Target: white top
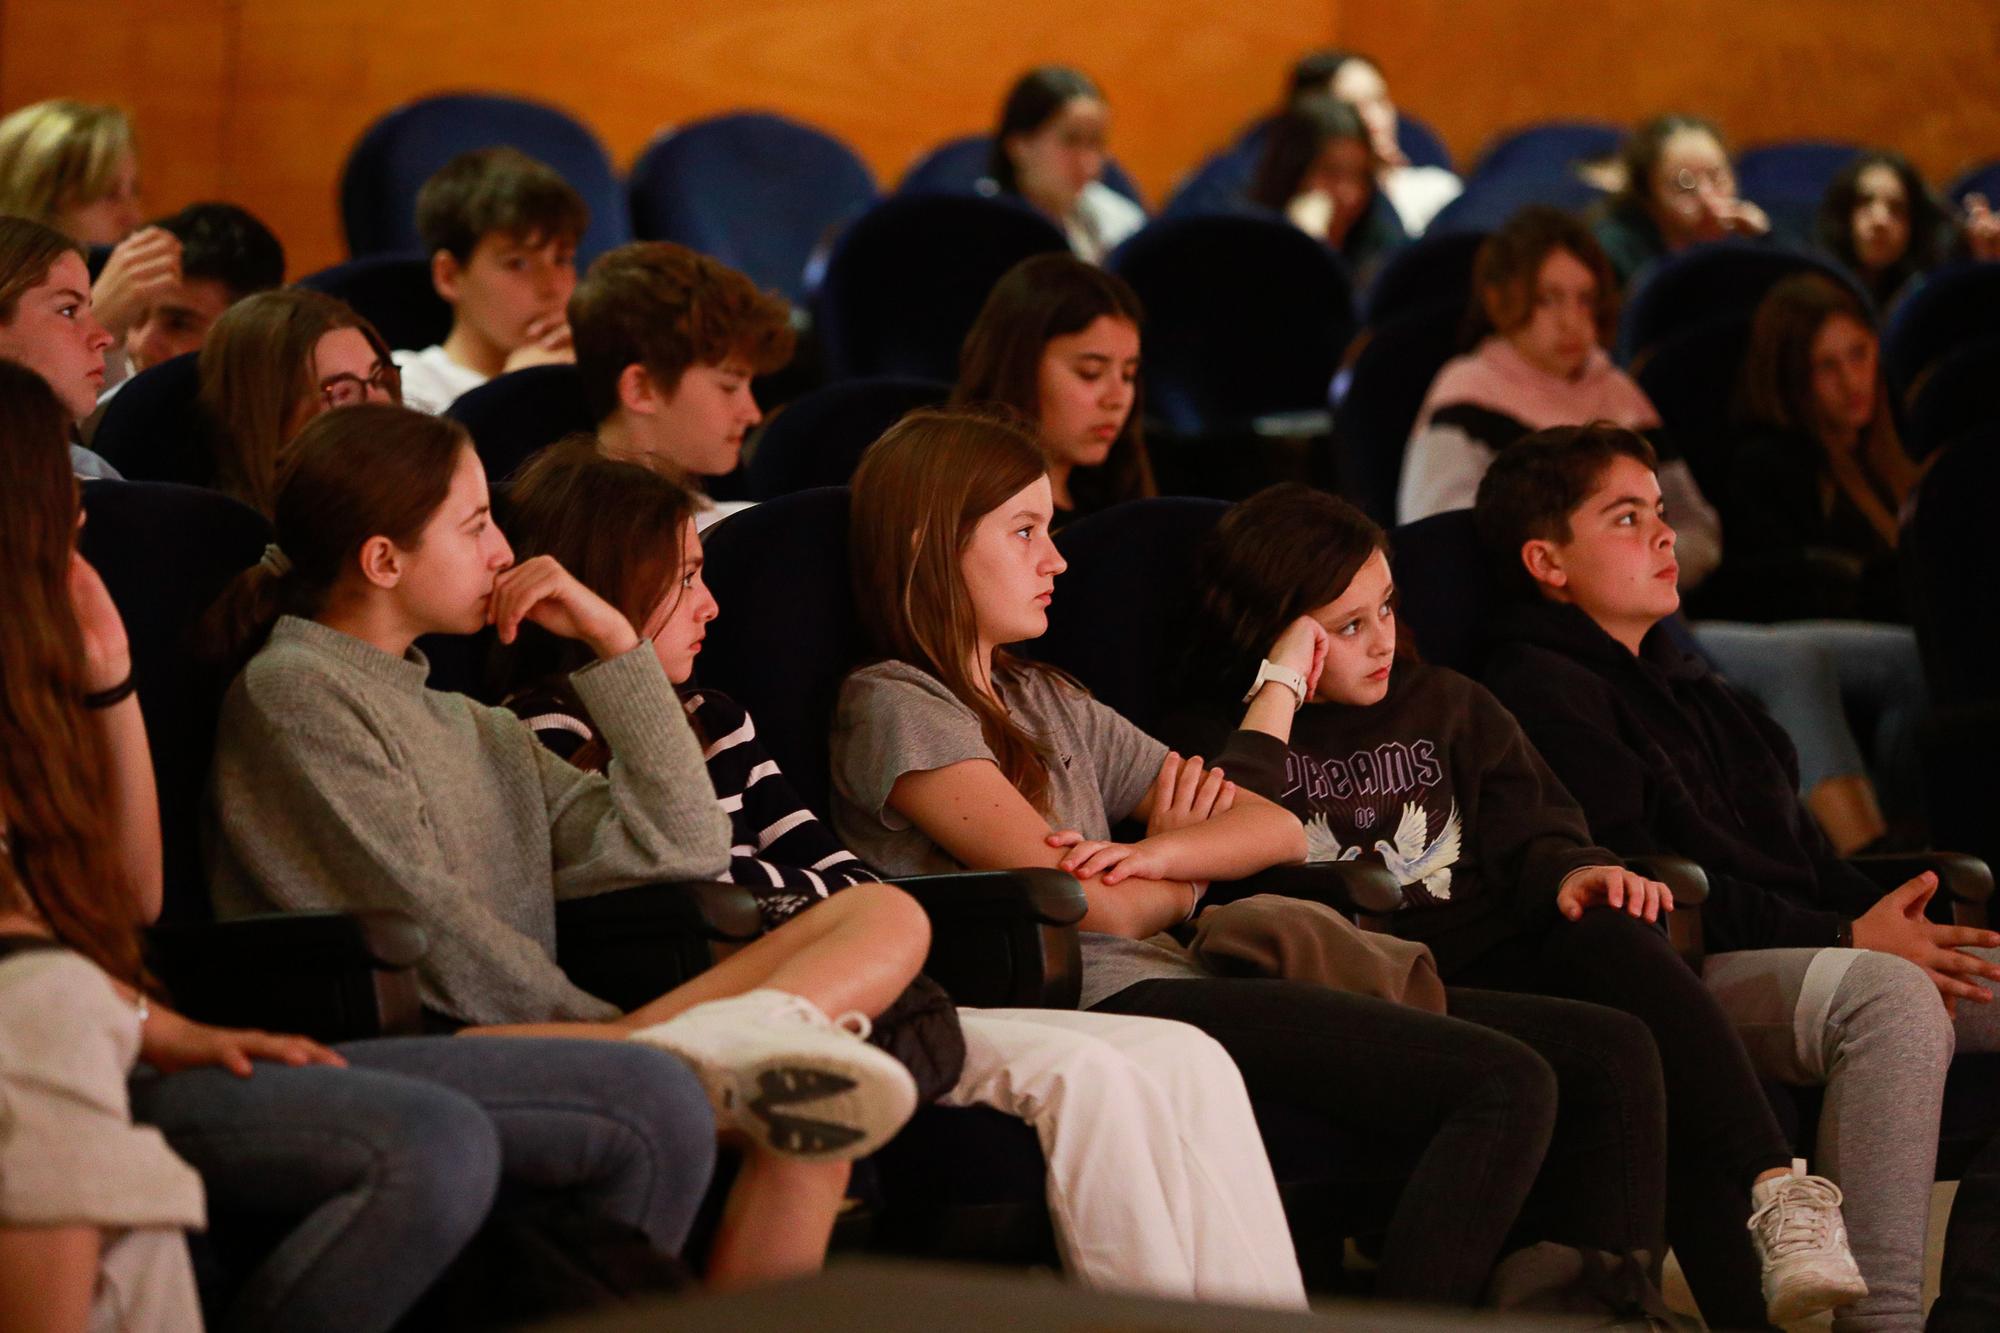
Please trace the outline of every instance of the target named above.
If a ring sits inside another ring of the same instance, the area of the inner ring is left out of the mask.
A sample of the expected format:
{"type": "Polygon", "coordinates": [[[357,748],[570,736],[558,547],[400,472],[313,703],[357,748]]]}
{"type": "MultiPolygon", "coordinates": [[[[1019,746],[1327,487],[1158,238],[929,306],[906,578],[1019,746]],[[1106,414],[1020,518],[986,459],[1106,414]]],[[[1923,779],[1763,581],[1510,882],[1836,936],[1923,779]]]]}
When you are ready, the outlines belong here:
{"type": "Polygon", "coordinates": [[[1083,189],[1064,224],[1064,229],[1073,253],[1090,263],[1099,264],[1119,244],[1145,225],[1148,217],[1140,206],[1100,181],[1093,181],[1083,189]]]}
{"type": "Polygon", "coordinates": [[[487,382],[490,377],[452,360],[441,345],[433,345],[420,351],[396,350],[391,357],[401,373],[403,401],[405,405],[433,415],[441,414],[462,394],[487,382]]]}
{"type": "Polygon", "coordinates": [[[1390,169],[1382,174],[1379,183],[1407,234],[1413,238],[1421,235],[1440,211],[1463,193],[1464,186],[1460,178],[1445,168],[1434,166],[1404,166],[1390,169]]]}

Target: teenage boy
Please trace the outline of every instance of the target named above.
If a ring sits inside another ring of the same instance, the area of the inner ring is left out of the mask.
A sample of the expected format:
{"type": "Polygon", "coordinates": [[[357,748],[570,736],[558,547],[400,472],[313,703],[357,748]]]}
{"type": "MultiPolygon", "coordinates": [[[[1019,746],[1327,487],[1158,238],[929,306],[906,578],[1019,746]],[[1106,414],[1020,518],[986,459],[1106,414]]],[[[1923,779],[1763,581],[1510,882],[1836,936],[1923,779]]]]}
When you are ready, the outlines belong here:
{"type": "Polygon", "coordinates": [[[438,414],[460,395],[502,373],[532,365],[573,360],[565,308],[576,285],[575,250],[590,218],[583,199],[551,168],[512,148],[496,147],[461,153],[429,178],[418,193],[416,225],[430,259],[433,288],[453,309],[453,325],[444,342],[419,351],[396,351],[405,405],[438,414]]]}
{"type": "Polygon", "coordinates": [[[568,306],[578,369],[601,451],[698,486],[702,478],[726,475],[739,465],[745,434],[763,419],[752,393],[752,378],[780,369],[791,357],[795,340],[788,306],[780,297],[760,291],[747,276],[711,258],[670,242],[641,242],[611,250],[594,261],[568,306]]]}
{"type": "Polygon", "coordinates": [[[1914,1327],[1920,1318],[1922,1234],[1933,1165],[1943,1063],[1957,1050],[2000,1050],[2000,1010],[1979,980],[2000,980],[2000,933],[1930,923],[1923,912],[1938,883],[1928,871],[1886,894],[1836,854],[1798,797],[1796,755],[1781,728],[1680,644],[1664,621],[1677,611],[1675,535],[1664,510],[1651,446],[1631,431],[1603,425],[1539,431],[1501,453],[1480,484],[1474,520],[1497,565],[1524,597],[1501,611],[1485,678],[1584,809],[1594,838],[1620,853],[1668,852],[1688,856],[1708,872],[1703,978],[1738,1028],[1759,1070],[1789,1084],[1828,1084],[1819,1148],[1822,1169],[1844,1187],[1853,1249],[1872,1294],[1842,1317],[1873,1316],[1867,1327],[1914,1327]]]}
{"type": "Polygon", "coordinates": [[[128,330],[123,351],[132,375],[179,355],[200,349],[208,328],[227,308],[248,296],[283,284],[285,260],[282,244],[262,222],[243,209],[227,203],[197,203],[153,224],[179,239],[181,247],[180,279],[145,304],[128,330]]]}

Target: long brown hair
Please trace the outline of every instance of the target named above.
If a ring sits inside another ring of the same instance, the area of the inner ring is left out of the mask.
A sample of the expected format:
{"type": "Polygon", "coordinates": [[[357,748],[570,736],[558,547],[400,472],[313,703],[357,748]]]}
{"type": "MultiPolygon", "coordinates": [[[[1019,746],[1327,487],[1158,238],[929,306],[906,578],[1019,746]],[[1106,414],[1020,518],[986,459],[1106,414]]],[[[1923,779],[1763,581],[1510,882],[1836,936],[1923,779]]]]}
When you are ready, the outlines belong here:
{"type": "Polygon", "coordinates": [[[1389,549],[1385,532],[1351,503],[1301,483],[1280,483],[1236,504],[1220,519],[1198,553],[1196,610],[1187,643],[1180,693],[1185,706],[1204,713],[1240,712],[1242,695],[1278,637],[1294,620],[1340,598],[1372,554],[1389,549]]]}
{"type": "Polygon", "coordinates": [[[44,224],[21,217],[0,216],[0,325],[10,324],[15,316],[20,299],[29,290],[44,282],[57,259],[66,252],[85,258],[83,249],[61,232],[44,224]]]}
{"type": "MultiPolygon", "coordinates": [[[[1033,436],[1004,420],[967,412],[925,411],[907,415],[869,448],[853,478],[850,549],[858,615],[877,652],[930,672],[979,719],[982,736],[1008,780],[1038,809],[1046,802],[1049,782],[1047,750],[975,682],[976,621],[962,571],[962,556],[980,519],[1045,474],[1044,458],[1033,436]]],[[[1045,668],[998,650],[991,667],[995,682],[1045,668]]]]}
{"type": "MultiPolygon", "coordinates": [[[[1822,273],[1799,273],[1775,283],[1756,309],[1738,388],[1737,414],[1745,425],[1809,436],[1817,441],[1812,355],[1814,341],[1830,319],[1845,316],[1873,334],[1876,326],[1858,296],[1822,273]]],[[[1853,455],[1823,450],[1823,475],[1838,487],[1892,547],[1897,539],[1896,515],[1922,473],[1904,454],[1887,403],[1887,393],[1878,367],[1875,411],[1853,455]],[[1887,492],[1892,503],[1885,507],[1869,481],[1870,476],[1887,492]]]]}
{"type": "Polygon", "coordinates": [[[69,592],[80,496],[68,456],[69,414],[40,376],[9,361],[0,363],[0,560],[0,744],[0,883],[0,904],[40,916],[55,936],[117,978],[137,985],[143,982],[133,895],[113,854],[117,836],[106,803],[113,768],[102,730],[86,707],[83,644],[69,592]]]}
{"type": "MultiPolygon", "coordinates": [[[[1083,331],[1101,316],[1124,320],[1140,330],[1145,319],[1139,297],[1122,278],[1068,254],[1046,254],[1024,260],[998,280],[961,348],[959,377],[948,404],[955,409],[998,403],[1037,423],[1040,413],[1040,366],[1050,340],[1083,331]]],[[[1079,510],[1091,510],[1129,499],[1156,495],[1157,488],[1143,437],[1141,397],[1135,385],[1135,402],[1103,465],[1073,470],[1070,485],[1079,510]]]]}
{"type": "Polygon", "coordinates": [[[294,423],[315,389],[309,367],[319,339],[330,331],[349,327],[361,331],[385,366],[391,364],[391,350],[372,324],[337,297],[295,287],[257,293],[233,305],[212,325],[199,354],[200,402],[214,429],[218,487],[267,515],[272,514],[294,423]]]}
{"type": "Polygon", "coordinates": [[[259,648],[280,615],[317,616],[341,577],[354,567],[363,544],[382,535],[406,551],[417,548],[428,521],[445,500],[462,451],[471,448],[470,436],[455,421],[388,404],[360,404],[323,413],[309,421],[294,441],[273,509],[276,551],[242,575],[226,590],[204,628],[215,655],[239,665],[259,648]]]}
{"type": "Polygon", "coordinates": [[[1608,256],[1587,225],[1569,213],[1546,205],[1528,205],[1517,211],[1479,246],[1475,259],[1471,297],[1461,339],[1470,348],[1491,333],[1510,334],[1530,321],[1533,314],[1536,285],[1547,257],[1558,250],[1568,253],[1591,272],[1598,286],[1595,322],[1599,347],[1610,347],[1615,337],[1621,290],[1608,256]]]}
{"type": "MultiPolygon", "coordinates": [[[[518,561],[548,553],[583,584],[622,612],[641,631],[680,571],[684,526],[693,519],[697,502],[694,494],[676,482],[638,464],[602,457],[590,435],[576,435],[536,454],[507,485],[507,529],[518,561]]],[[[568,705],[576,704],[566,676],[589,661],[591,653],[580,643],[525,624],[515,644],[499,650],[494,675],[502,697],[525,691],[548,691],[568,705]]]]}

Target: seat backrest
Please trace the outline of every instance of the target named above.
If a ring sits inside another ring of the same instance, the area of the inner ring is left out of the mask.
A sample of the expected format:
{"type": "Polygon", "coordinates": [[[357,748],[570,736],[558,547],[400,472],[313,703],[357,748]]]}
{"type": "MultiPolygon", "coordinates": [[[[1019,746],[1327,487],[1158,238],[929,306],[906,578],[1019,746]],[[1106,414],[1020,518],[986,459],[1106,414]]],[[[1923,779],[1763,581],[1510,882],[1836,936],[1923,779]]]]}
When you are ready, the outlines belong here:
{"type": "Polygon", "coordinates": [[[1866,307],[1870,300],[1849,275],[1819,256],[1777,244],[1725,241],[1695,245],[1651,264],[1637,276],[1620,320],[1618,351],[1620,360],[1631,365],[1668,335],[1724,316],[1752,316],[1767,291],[1781,279],[1805,272],[1818,273],[1848,288],[1866,307]]]}
{"type": "Polygon", "coordinates": [[[1702,492],[1713,502],[1726,503],[1729,494],[1730,454],[1738,430],[1734,422],[1734,406],[1753,321],[1747,313],[1725,313],[1667,334],[1636,362],[1633,375],[1660,414],[1662,422],[1687,461],[1702,492]]]}
{"type": "Polygon", "coordinates": [[[1397,125],[1397,143],[1404,156],[1412,166],[1432,166],[1453,170],[1453,162],[1449,149],[1435,130],[1427,123],[1399,109],[1397,125]]]}
{"type": "Polygon", "coordinates": [[[738,112],[694,122],[662,133],[639,155],[627,184],[634,234],[641,239],[673,241],[714,257],[746,273],[761,288],[774,288],[796,303],[806,297],[806,266],[817,248],[829,244],[834,233],[872,205],[879,195],[868,167],[846,144],[810,126],[766,112],[738,112]]]}
{"type": "Polygon", "coordinates": [[[1178,183],[1159,214],[1162,219],[1215,214],[1239,214],[1251,210],[1246,198],[1261,157],[1261,137],[1247,137],[1243,141],[1218,151],[1201,162],[1178,183]]]}
{"type": "Polygon", "coordinates": [[[1347,389],[1334,412],[1333,435],[1340,493],[1381,524],[1393,523],[1404,456],[1427,391],[1441,369],[1459,349],[1460,312],[1430,307],[1417,309],[1363,333],[1358,353],[1351,359],[1347,389]]]}
{"type": "Polygon", "coordinates": [[[1214,499],[1175,497],[1128,501],[1077,520],[1058,533],[1057,545],[1070,566],[1056,581],[1046,635],[1019,646],[1028,655],[1069,672],[1108,705],[1144,729],[1154,730],[1170,708],[1185,626],[1192,611],[1197,551],[1228,505],[1214,499]]]}
{"type": "Polygon", "coordinates": [[[1973,337],[1939,357],[1915,382],[1903,413],[1901,444],[1912,458],[1921,461],[1962,437],[2000,420],[2000,332],[1973,337]]]}
{"type": "Polygon", "coordinates": [[[1491,180],[1503,177],[1547,179],[1573,177],[1577,163],[1605,158],[1617,152],[1626,137],[1623,127],[1603,122],[1581,121],[1550,121],[1509,131],[1496,138],[1485,149],[1468,180],[1491,180]]]}
{"type": "Polygon", "coordinates": [[[225,669],[197,650],[190,634],[233,577],[257,562],[270,538],[269,524],[255,511],[219,493],[192,487],[154,483],[95,481],[83,486],[82,501],[87,520],[81,539],[82,552],[100,573],[126,627],[156,777],[166,872],[165,920],[202,920],[211,913],[200,849],[200,827],[220,705],[229,681],[225,669]]]}
{"type": "MultiPolygon", "coordinates": [[[[946,193],[955,194],[989,193],[991,187],[981,188],[982,181],[988,181],[992,139],[990,135],[979,133],[954,137],[927,151],[910,166],[897,186],[898,194],[946,193]]],[[[1143,208],[1145,202],[1135,182],[1118,162],[1106,158],[1101,179],[1105,185],[1143,208]]]]}
{"type": "Polygon", "coordinates": [[[467,392],[451,404],[445,415],[467,427],[491,483],[508,479],[531,454],[571,433],[593,431],[596,424],[584,397],[581,381],[574,364],[558,364],[531,367],[501,375],[467,392]]]}
{"type": "Polygon", "coordinates": [[[483,147],[511,146],[548,165],[566,179],[589,207],[591,219],[577,251],[580,266],[631,237],[627,209],[608,155],[592,131],[565,111],[521,98],[496,94],[456,93],[425,97],[391,110],[365,130],[348,155],[340,181],[341,214],[350,255],[423,251],[414,220],[415,199],[424,181],[458,154],[483,147]]]}
{"type": "Polygon", "coordinates": [[[720,608],[697,664],[696,681],[727,693],[751,712],[766,748],[809,807],[824,817],[829,811],[829,731],[841,681],[864,657],[866,646],[855,610],[848,553],[849,493],[844,486],[795,492],[735,513],[704,533],[704,578],[720,608]]]}
{"type": "Polygon", "coordinates": [[[126,480],[167,482],[198,486],[212,485],[216,472],[213,425],[199,403],[199,353],[191,352],[170,359],[137,374],[110,398],[92,441],[92,448],[114,466],[126,480]]]}
{"type": "Polygon", "coordinates": [[[1464,191],[1441,209],[1424,232],[1427,239],[1458,232],[1487,233],[1498,229],[1524,207],[1541,204],[1581,216],[1605,196],[1602,191],[1569,171],[1545,174],[1477,176],[1467,182],[1464,191]]]}
{"type": "Polygon", "coordinates": [[[2000,335],[2000,263],[1957,263],[1936,269],[1893,309],[1882,338],[1882,364],[1894,401],[1904,405],[1921,375],[1953,349],[1978,339],[2000,335]]]}
{"type": "Polygon", "coordinates": [[[1475,259],[1488,234],[1478,230],[1458,230],[1434,235],[1429,233],[1389,253],[1370,284],[1362,310],[1363,323],[1371,328],[1410,312],[1421,311],[1457,322],[1463,319],[1471,300],[1475,259]]]}
{"type": "Polygon", "coordinates": [[[1991,594],[2000,583],[2000,547],[1990,537],[1990,498],[2000,484],[2000,422],[1990,421],[1946,447],[1922,480],[1899,546],[1907,597],[1933,702],[1942,707],[2000,700],[2000,684],[1992,666],[2000,657],[2000,605],[1991,594]]]}
{"type": "Polygon", "coordinates": [[[1334,373],[1355,330],[1353,288],[1343,263],[1325,246],[1279,217],[1214,215],[1161,219],[1141,230],[1112,254],[1109,266],[1132,285],[1147,311],[1143,334],[1147,409],[1172,431],[1186,435],[1240,429],[1259,415],[1323,408],[1334,373]]]}
{"type": "Polygon", "coordinates": [[[1779,142],[1744,150],[1736,157],[1735,170],[1739,195],[1761,206],[1771,218],[1774,232],[1799,243],[1811,242],[1820,201],[1835,177],[1862,153],[1859,145],[1846,141],[1802,139],[1779,142]]]}
{"type": "Polygon", "coordinates": [[[950,394],[950,384],[928,379],[889,377],[838,382],[807,393],[776,412],[757,437],[745,468],[752,498],[763,500],[817,487],[846,486],[866,449],[902,416],[917,408],[942,406],[950,394]]]}
{"type": "Polygon", "coordinates": [[[836,243],[816,299],[816,325],[825,344],[830,371],[837,378],[898,375],[949,381],[956,377],[960,346],[995,283],[1014,265],[1036,254],[1068,251],[1067,242],[1055,226],[1027,207],[1009,201],[964,195],[920,194],[888,198],[855,222],[836,243]]]}
{"type": "Polygon", "coordinates": [[[429,258],[416,254],[404,255],[373,255],[341,263],[298,279],[298,285],[339,298],[372,323],[393,350],[419,350],[444,342],[453,322],[453,309],[434,289],[429,258]]]}
{"type": "Polygon", "coordinates": [[[1482,662],[1498,596],[1492,562],[1477,537],[1470,508],[1437,514],[1390,531],[1391,560],[1401,622],[1412,634],[1418,651],[1425,661],[1476,676],[1482,662]]]}
{"type": "Polygon", "coordinates": [[[1971,194],[1980,194],[1993,206],[2000,207],[2000,160],[1992,160],[1973,166],[1954,178],[1947,191],[1947,196],[1953,204],[1962,207],[1971,194]]]}

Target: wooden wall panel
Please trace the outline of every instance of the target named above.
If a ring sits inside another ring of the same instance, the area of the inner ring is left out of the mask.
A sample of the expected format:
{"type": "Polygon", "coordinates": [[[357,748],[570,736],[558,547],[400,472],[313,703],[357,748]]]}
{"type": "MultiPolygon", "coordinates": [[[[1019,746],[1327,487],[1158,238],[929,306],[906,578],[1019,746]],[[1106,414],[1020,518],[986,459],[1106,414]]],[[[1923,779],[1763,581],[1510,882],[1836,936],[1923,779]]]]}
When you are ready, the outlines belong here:
{"type": "Polygon", "coordinates": [[[1400,100],[1438,126],[1465,161],[1499,128],[1558,115],[1632,121],[1655,108],[1686,107],[1716,116],[1740,141],[1813,133],[1900,144],[1934,177],[2000,151],[2000,7],[1989,0],[1946,0],[1893,8],[1876,0],[1618,0],[1580,12],[1569,0],[1265,0],[1095,0],[734,0],[633,6],[600,0],[458,0],[96,0],[80,24],[76,0],[0,0],[0,109],[60,93],[123,102],[139,123],[149,204],[161,211],[205,195],[239,198],[280,229],[299,273],[340,258],[334,183],[347,147],[368,121],[402,100],[440,89],[480,88],[535,96],[568,106],[595,127],[622,167],[660,127],[733,107],[769,107],[820,125],[851,142],[886,184],[931,143],[988,125],[1009,77],[1031,63],[1062,59],[1092,71],[1114,101],[1114,149],[1157,203],[1181,173],[1272,100],[1286,64],[1297,51],[1334,41],[1377,53],[1400,100]]]}

